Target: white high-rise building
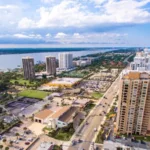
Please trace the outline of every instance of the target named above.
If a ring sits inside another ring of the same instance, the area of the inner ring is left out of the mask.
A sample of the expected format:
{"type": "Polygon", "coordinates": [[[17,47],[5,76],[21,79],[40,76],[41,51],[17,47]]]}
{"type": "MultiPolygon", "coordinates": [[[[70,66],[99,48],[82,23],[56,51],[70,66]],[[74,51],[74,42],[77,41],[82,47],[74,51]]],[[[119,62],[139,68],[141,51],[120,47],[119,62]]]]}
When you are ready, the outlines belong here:
{"type": "Polygon", "coordinates": [[[51,75],[55,75],[56,73],[56,58],[55,57],[47,56],[46,59],[46,69],[47,73],[51,75]]]}
{"type": "Polygon", "coordinates": [[[59,68],[62,69],[66,69],[64,70],[69,69],[73,67],[73,55],[69,53],[59,53],[59,57],[58,55],[59,59],[59,68]]]}
{"type": "Polygon", "coordinates": [[[134,60],[130,65],[131,70],[142,71],[150,71],[150,51],[149,53],[148,49],[143,49],[145,50],[141,52],[137,52],[135,57],[134,60]]]}

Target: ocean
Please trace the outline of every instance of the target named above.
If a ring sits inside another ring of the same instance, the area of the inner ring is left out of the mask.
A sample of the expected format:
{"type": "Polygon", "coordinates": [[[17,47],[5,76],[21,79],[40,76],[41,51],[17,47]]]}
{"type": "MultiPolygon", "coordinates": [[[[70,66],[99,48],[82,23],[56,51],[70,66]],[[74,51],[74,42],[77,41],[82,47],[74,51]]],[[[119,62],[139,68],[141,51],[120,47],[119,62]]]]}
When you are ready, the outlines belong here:
{"type": "Polygon", "coordinates": [[[34,62],[37,63],[39,61],[45,61],[45,57],[48,56],[53,56],[57,58],[58,58],[58,53],[67,52],[72,53],[73,55],[73,57],[85,56],[86,55],[91,54],[108,51],[113,50],[115,50],[115,48],[81,48],[53,48],[33,49],[34,48],[28,49],[21,49],[23,48],[12,49],[8,48],[10,49],[0,49],[0,70],[6,71],[6,70],[10,69],[14,69],[21,65],[22,68],[22,57],[29,56],[34,58],[34,62]]]}

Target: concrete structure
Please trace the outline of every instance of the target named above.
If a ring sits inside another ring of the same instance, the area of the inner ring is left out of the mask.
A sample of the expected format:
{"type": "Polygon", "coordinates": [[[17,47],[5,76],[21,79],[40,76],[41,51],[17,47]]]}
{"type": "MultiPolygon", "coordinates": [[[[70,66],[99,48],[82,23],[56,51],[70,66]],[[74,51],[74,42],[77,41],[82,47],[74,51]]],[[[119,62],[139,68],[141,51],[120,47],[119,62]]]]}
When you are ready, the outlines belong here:
{"type": "Polygon", "coordinates": [[[42,111],[37,113],[36,115],[35,113],[34,120],[36,122],[38,122],[43,124],[47,122],[47,119],[51,116],[53,112],[50,110],[46,109],[42,111]]]}
{"type": "Polygon", "coordinates": [[[89,60],[79,60],[73,61],[73,65],[76,66],[78,66],[83,67],[91,64],[91,60],[87,59],[89,60]]]}
{"type": "Polygon", "coordinates": [[[48,83],[43,85],[44,86],[59,87],[63,87],[61,88],[65,87],[63,88],[67,87],[65,88],[70,88],[74,85],[79,83],[82,79],[80,78],[58,78],[48,83]]]}
{"type": "Polygon", "coordinates": [[[145,49],[145,50],[141,52],[137,52],[135,57],[134,60],[130,65],[131,70],[144,71],[150,71],[150,51],[149,53],[148,49],[145,49]]]}
{"type": "Polygon", "coordinates": [[[55,75],[56,73],[56,58],[55,57],[47,56],[46,59],[46,70],[49,75],[55,75]]]}
{"type": "Polygon", "coordinates": [[[114,68],[115,69],[111,69],[112,76],[116,76],[119,72],[119,70],[114,68]]]}
{"type": "Polygon", "coordinates": [[[115,142],[110,140],[108,141],[104,141],[103,148],[105,150],[149,150],[146,148],[150,147],[146,144],[143,144],[131,142],[130,140],[118,140],[120,139],[116,140],[115,142]]]}
{"type": "Polygon", "coordinates": [[[34,59],[30,57],[25,57],[23,58],[22,59],[23,68],[24,76],[25,79],[29,79],[30,80],[35,78],[34,64],[34,59]]]}
{"type": "Polygon", "coordinates": [[[35,113],[34,120],[36,122],[40,122],[38,123],[46,124],[51,128],[58,129],[56,128],[61,128],[66,126],[70,123],[73,122],[73,119],[76,114],[77,111],[78,113],[78,107],[64,106],[57,110],[58,111],[53,112],[50,110],[44,110],[36,114],[35,113]]]}
{"type": "Polygon", "coordinates": [[[150,74],[147,72],[143,72],[131,71],[127,70],[122,76],[120,87],[119,103],[117,121],[117,128],[119,132],[124,134],[125,133],[129,134],[129,135],[134,133],[136,134],[140,134],[144,135],[148,133],[150,129],[150,74]]]}
{"type": "Polygon", "coordinates": [[[59,68],[66,70],[72,68],[73,66],[73,55],[69,53],[59,53],[59,57],[58,55],[59,61],[59,68]]]}

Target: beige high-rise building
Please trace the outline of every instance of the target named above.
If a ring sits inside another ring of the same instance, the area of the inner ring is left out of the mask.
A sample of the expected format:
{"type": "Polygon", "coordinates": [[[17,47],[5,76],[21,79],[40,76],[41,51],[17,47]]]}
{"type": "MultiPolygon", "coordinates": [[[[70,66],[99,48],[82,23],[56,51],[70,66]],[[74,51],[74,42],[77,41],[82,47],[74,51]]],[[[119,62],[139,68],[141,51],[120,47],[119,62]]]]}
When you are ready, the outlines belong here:
{"type": "Polygon", "coordinates": [[[47,73],[51,75],[55,75],[56,73],[56,58],[55,57],[47,56],[46,59],[46,69],[47,73]]]}
{"type": "Polygon", "coordinates": [[[34,59],[30,57],[24,57],[23,59],[22,57],[23,70],[24,74],[24,78],[30,80],[35,78],[34,63],[34,59]]]}
{"type": "Polygon", "coordinates": [[[128,70],[122,77],[120,86],[119,104],[117,118],[117,126],[118,132],[125,134],[125,133],[129,135],[134,133],[137,134],[143,134],[143,135],[147,134],[150,130],[150,76],[149,72],[140,72],[128,70]]]}

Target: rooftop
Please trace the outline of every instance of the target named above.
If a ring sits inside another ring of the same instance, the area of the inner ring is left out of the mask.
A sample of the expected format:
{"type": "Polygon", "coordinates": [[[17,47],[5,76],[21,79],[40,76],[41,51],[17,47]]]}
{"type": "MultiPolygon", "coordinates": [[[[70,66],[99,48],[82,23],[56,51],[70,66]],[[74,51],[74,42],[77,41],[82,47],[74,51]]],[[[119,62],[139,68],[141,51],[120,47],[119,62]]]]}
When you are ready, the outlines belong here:
{"type": "Polygon", "coordinates": [[[45,119],[53,113],[51,110],[45,109],[45,110],[38,112],[40,113],[35,114],[35,117],[42,119],[45,119]]]}
{"type": "Polygon", "coordinates": [[[54,113],[51,117],[54,118],[58,118],[64,114],[64,113],[70,109],[70,106],[65,106],[63,107],[54,113]]]}
{"type": "Polygon", "coordinates": [[[77,112],[78,108],[79,107],[70,107],[72,108],[68,110],[70,111],[68,111],[63,115],[59,118],[60,121],[68,123],[69,121],[70,123],[70,121],[73,117],[73,115],[77,112]]]}

